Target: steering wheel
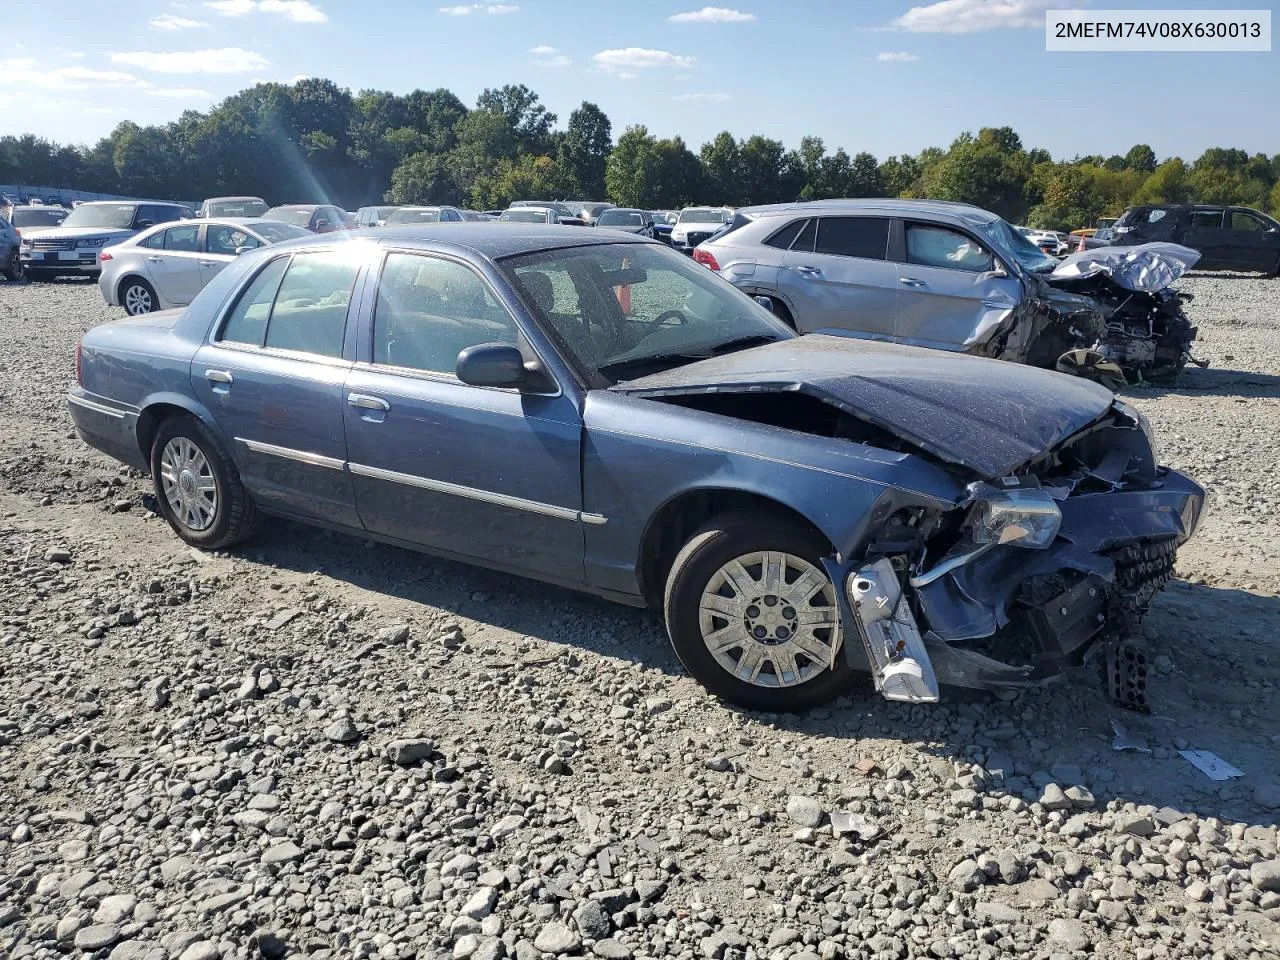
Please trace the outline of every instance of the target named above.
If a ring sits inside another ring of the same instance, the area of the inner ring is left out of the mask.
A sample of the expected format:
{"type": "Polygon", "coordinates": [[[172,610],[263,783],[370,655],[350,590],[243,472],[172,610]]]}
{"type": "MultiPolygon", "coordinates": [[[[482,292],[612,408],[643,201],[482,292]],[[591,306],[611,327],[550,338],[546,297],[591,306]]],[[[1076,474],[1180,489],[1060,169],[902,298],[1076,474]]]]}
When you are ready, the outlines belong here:
{"type": "Polygon", "coordinates": [[[665,325],[673,320],[679,325],[683,325],[688,323],[688,317],[681,311],[677,309],[672,309],[664,312],[651,321],[649,321],[649,325],[653,327],[657,327],[665,325]]]}

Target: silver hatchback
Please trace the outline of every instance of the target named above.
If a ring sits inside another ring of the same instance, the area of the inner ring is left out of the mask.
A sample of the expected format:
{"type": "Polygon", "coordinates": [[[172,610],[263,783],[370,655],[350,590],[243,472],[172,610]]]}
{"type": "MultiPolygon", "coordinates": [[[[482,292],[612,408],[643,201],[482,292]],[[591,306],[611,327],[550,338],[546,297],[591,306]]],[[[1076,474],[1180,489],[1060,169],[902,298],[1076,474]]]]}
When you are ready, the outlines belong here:
{"type": "Polygon", "coordinates": [[[207,283],[239,255],[251,249],[313,235],[307,229],[287,223],[253,218],[219,218],[183,221],[158,225],[100,253],[99,289],[105,301],[112,306],[123,306],[129,315],[138,315],[189,304],[207,283]]]}

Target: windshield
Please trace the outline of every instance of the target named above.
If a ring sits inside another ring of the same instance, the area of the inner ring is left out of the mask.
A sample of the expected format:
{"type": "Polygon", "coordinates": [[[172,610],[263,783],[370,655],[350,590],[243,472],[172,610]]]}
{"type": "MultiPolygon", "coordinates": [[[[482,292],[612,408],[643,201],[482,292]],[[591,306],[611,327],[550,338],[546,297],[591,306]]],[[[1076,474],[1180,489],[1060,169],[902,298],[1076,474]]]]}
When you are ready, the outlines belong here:
{"type": "Polygon", "coordinates": [[[726,217],[726,211],[721,209],[691,209],[684,210],[680,213],[678,223],[722,223],[726,217]]]}
{"type": "Polygon", "coordinates": [[[789,338],[795,335],[755,301],[691,260],[664,247],[632,244],[601,244],[505,258],[500,264],[549,329],[553,330],[581,367],[603,384],[611,384],[751,345],[789,338]]]}
{"type": "Polygon", "coordinates": [[[525,209],[503,211],[500,220],[506,222],[539,223],[547,223],[547,216],[545,212],[539,210],[525,209]]]}
{"type": "Polygon", "coordinates": [[[12,216],[12,225],[17,228],[28,227],[43,227],[60,225],[68,215],[67,210],[60,208],[34,208],[25,210],[14,210],[12,216]]]}
{"type": "Polygon", "coordinates": [[[643,226],[644,218],[640,213],[609,209],[602,212],[597,221],[599,226],[643,226]]]}
{"type": "Polygon", "coordinates": [[[269,210],[263,215],[265,219],[279,221],[301,227],[305,227],[310,223],[314,208],[306,207],[277,207],[269,210]]]}
{"type": "Polygon", "coordinates": [[[279,243],[298,238],[311,236],[309,231],[301,227],[286,223],[271,221],[261,221],[248,225],[252,230],[270,243],[279,243]]]}
{"type": "Polygon", "coordinates": [[[260,217],[268,211],[267,203],[259,199],[249,198],[211,202],[207,202],[205,208],[206,216],[211,218],[222,217],[260,217]]]}
{"type": "Polygon", "coordinates": [[[987,239],[991,241],[997,252],[1017,262],[1024,270],[1034,273],[1051,272],[1058,264],[1058,260],[1043,253],[1033,241],[1017,229],[1002,219],[995,220],[978,225],[978,229],[987,239]]]}
{"type": "Polygon", "coordinates": [[[435,208],[420,209],[402,208],[387,216],[385,225],[426,223],[440,221],[440,211],[435,208]]]}
{"type": "Polygon", "coordinates": [[[129,203],[105,203],[103,204],[85,204],[73,210],[60,225],[66,227],[124,229],[130,229],[137,205],[129,203]]]}

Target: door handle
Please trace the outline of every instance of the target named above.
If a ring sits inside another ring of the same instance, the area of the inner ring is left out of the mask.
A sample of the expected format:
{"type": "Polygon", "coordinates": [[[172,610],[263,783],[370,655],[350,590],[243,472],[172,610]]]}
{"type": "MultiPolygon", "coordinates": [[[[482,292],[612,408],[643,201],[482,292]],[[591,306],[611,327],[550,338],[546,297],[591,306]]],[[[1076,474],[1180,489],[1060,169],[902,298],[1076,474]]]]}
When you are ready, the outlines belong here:
{"type": "Polygon", "coordinates": [[[900,277],[899,282],[905,285],[913,287],[922,287],[926,286],[925,281],[914,278],[906,277],[900,277]]]}
{"type": "Polygon", "coordinates": [[[156,256],[147,256],[146,259],[148,262],[157,263],[163,263],[163,258],[156,256]]]}
{"type": "Polygon", "coordinates": [[[347,399],[348,404],[354,407],[385,412],[389,411],[390,407],[389,403],[381,398],[369,395],[354,393],[350,393],[347,399]]]}
{"type": "Polygon", "coordinates": [[[202,260],[199,261],[199,265],[205,267],[213,267],[218,265],[218,262],[214,261],[202,260]]]}
{"type": "Polygon", "coordinates": [[[204,373],[205,378],[210,382],[226,384],[231,384],[233,381],[233,376],[230,371],[213,369],[207,369],[204,373]]]}
{"type": "Polygon", "coordinates": [[[808,265],[800,265],[795,267],[796,272],[805,277],[817,279],[822,277],[822,271],[816,267],[808,265]]]}

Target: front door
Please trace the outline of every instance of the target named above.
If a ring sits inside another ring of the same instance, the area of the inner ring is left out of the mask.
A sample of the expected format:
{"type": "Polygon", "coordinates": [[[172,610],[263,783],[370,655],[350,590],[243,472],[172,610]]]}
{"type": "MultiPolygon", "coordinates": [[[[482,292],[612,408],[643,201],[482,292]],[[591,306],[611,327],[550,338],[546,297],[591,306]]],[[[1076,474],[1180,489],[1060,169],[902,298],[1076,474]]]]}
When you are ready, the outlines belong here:
{"type": "Polygon", "coordinates": [[[564,394],[538,395],[465,385],[454,374],[459,351],[476,344],[500,342],[525,346],[516,322],[480,275],[461,261],[417,253],[390,252],[383,263],[373,310],[371,342],[361,345],[361,361],[351,370],[343,392],[349,466],[361,519],[369,531],[463,558],[572,584],[584,581],[580,462],[581,420],[576,404],[564,394]]]}
{"type": "Polygon", "coordinates": [[[210,341],[197,352],[190,367],[194,393],[213,414],[248,491],[265,509],[301,518],[359,528],[352,485],[346,471],[343,386],[352,363],[344,357],[344,338],[349,304],[360,267],[353,257],[340,251],[282,255],[270,261],[240,295],[210,341]]]}
{"type": "Polygon", "coordinates": [[[998,264],[991,251],[975,238],[958,230],[935,223],[906,221],[900,259],[896,266],[899,295],[895,340],[904,343],[957,351],[968,350],[988,340],[1021,297],[1021,283],[998,264]]]}
{"type": "Polygon", "coordinates": [[[1274,270],[1280,260],[1280,232],[1250,210],[1232,209],[1226,213],[1227,238],[1222,256],[1237,270],[1274,270]]]}
{"type": "Polygon", "coordinates": [[[198,248],[199,223],[194,221],[171,227],[148,239],[145,261],[147,271],[158,294],[167,306],[177,306],[189,304],[202,287],[200,260],[202,256],[198,248]]]}
{"type": "Polygon", "coordinates": [[[231,224],[208,224],[205,229],[202,247],[203,255],[200,259],[202,287],[207,284],[230,263],[234,261],[238,251],[244,248],[253,249],[261,246],[261,242],[241,228],[231,224]]]}
{"type": "Polygon", "coordinates": [[[876,340],[890,340],[893,336],[898,297],[896,268],[886,257],[891,219],[882,217],[815,217],[806,223],[783,258],[784,269],[779,272],[779,289],[791,305],[796,327],[801,333],[850,333],[876,340]]]}

